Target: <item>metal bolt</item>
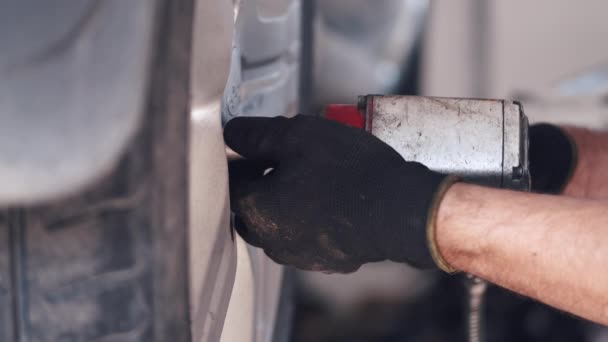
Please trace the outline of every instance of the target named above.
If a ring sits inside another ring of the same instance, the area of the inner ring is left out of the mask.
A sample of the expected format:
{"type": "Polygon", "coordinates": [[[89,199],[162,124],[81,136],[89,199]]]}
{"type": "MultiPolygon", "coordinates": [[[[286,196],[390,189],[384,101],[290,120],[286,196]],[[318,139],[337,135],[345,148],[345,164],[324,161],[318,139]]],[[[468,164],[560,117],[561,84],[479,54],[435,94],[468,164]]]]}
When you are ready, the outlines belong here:
{"type": "Polygon", "coordinates": [[[367,96],[358,96],[357,101],[357,109],[362,112],[365,112],[367,108],[367,96]]]}
{"type": "Polygon", "coordinates": [[[524,174],[524,171],[522,166],[515,166],[517,167],[513,167],[512,176],[513,179],[517,180],[522,178],[524,174]]]}

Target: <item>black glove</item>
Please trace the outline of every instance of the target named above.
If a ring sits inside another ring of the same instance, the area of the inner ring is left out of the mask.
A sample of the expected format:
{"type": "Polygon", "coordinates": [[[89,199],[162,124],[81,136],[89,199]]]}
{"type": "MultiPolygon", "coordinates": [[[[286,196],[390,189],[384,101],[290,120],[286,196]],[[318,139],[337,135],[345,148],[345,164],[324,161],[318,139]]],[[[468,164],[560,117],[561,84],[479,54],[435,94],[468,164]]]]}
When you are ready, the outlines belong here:
{"type": "Polygon", "coordinates": [[[549,124],[538,124],[530,126],[529,132],[529,157],[530,165],[531,185],[533,192],[552,194],[558,194],[562,192],[571,178],[577,163],[577,151],[575,143],[566,132],[559,127],[549,124]]]}
{"type": "Polygon", "coordinates": [[[290,119],[282,117],[270,118],[243,117],[234,119],[225,126],[224,135],[227,145],[247,159],[230,163],[230,185],[231,205],[235,215],[236,229],[245,240],[255,246],[263,248],[267,255],[278,263],[293,265],[302,269],[329,272],[353,272],[365,263],[389,259],[423,268],[435,267],[437,262],[443,269],[447,268],[434,246],[433,224],[436,208],[444,192],[455,179],[432,171],[417,162],[407,162],[391,147],[364,131],[319,118],[300,115],[290,119]]]}

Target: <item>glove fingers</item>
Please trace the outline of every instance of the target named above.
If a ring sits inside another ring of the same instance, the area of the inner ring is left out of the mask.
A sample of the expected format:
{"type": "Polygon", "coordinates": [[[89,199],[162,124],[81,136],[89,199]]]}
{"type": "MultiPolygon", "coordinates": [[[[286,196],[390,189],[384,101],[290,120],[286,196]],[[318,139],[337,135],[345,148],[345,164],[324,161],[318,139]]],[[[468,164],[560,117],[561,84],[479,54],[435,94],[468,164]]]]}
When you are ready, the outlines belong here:
{"type": "Polygon", "coordinates": [[[271,175],[269,174],[265,176],[265,173],[271,166],[267,163],[255,160],[239,160],[237,161],[233,161],[228,164],[229,168],[229,184],[230,198],[233,211],[237,214],[239,214],[238,209],[241,208],[237,205],[247,196],[254,193],[259,193],[260,191],[264,191],[265,186],[263,184],[262,179],[266,182],[270,179],[271,175]]]}
{"type": "Polygon", "coordinates": [[[238,117],[229,121],[224,128],[224,137],[226,144],[236,152],[249,159],[257,159],[269,161],[278,161],[282,151],[284,132],[286,130],[288,119],[283,117],[265,118],[267,117],[238,117]]]}
{"type": "Polygon", "coordinates": [[[242,160],[229,163],[230,183],[230,199],[231,209],[235,215],[234,226],[237,231],[245,241],[257,247],[265,247],[264,244],[277,237],[279,227],[274,220],[274,206],[276,206],[275,196],[272,190],[276,187],[274,173],[263,175],[268,168],[268,164],[257,161],[242,160]]]}
{"type": "Polygon", "coordinates": [[[229,168],[229,178],[231,191],[239,186],[239,184],[248,183],[263,178],[265,171],[272,168],[271,164],[267,162],[256,160],[237,160],[229,162],[228,166],[229,168]]]}
{"type": "Polygon", "coordinates": [[[263,248],[264,243],[263,239],[261,239],[259,235],[255,233],[255,231],[249,229],[242,219],[237,215],[235,215],[234,220],[234,227],[238,234],[249,244],[259,248],[263,248]]]}
{"type": "Polygon", "coordinates": [[[354,272],[360,268],[362,262],[351,260],[340,260],[321,255],[312,251],[308,251],[300,247],[296,248],[290,248],[285,244],[281,245],[275,245],[264,249],[265,254],[276,263],[280,264],[293,266],[299,269],[309,271],[319,271],[327,274],[336,273],[350,273],[354,272]]]}

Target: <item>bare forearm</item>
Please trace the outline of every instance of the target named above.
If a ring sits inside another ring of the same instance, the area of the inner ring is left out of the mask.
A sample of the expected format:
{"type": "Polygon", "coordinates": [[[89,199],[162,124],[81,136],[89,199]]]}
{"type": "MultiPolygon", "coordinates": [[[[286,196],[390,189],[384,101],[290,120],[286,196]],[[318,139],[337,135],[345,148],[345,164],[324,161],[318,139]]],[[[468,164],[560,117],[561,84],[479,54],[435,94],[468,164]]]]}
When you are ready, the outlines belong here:
{"type": "Polygon", "coordinates": [[[608,199],[608,133],[573,127],[562,127],[574,141],[577,147],[578,157],[578,162],[571,179],[564,190],[564,194],[571,196],[583,198],[602,199],[608,199]]]}
{"type": "Polygon", "coordinates": [[[586,200],[511,192],[458,183],[449,189],[439,207],[436,229],[439,251],[449,264],[456,268],[476,275],[521,294],[529,296],[566,311],[603,324],[608,324],[608,239],[608,202],[586,200]]]}

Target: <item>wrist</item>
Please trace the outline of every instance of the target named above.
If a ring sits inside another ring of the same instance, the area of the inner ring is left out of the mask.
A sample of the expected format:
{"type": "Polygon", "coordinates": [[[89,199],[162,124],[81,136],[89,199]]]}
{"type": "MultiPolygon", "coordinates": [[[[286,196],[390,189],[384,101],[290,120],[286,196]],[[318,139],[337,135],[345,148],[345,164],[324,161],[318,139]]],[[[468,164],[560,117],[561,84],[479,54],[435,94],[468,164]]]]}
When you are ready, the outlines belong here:
{"type": "Polygon", "coordinates": [[[428,248],[432,258],[438,268],[447,273],[454,273],[458,271],[456,268],[452,267],[442,254],[439,248],[437,236],[438,232],[437,228],[439,224],[439,208],[444,201],[445,197],[450,190],[460,179],[455,176],[447,176],[439,186],[429,209],[426,230],[428,248]]]}
{"type": "Polygon", "coordinates": [[[478,186],[459,182],[449,187],[442,198],[438,206],[435,218],[434,239],[435,248],[442,259],[449,267],[446,271],[468,271],[469,266],[479,257],[486,248],[483,244],[484,233],[479,231],[480,223],[479,219],[481,214],[487,210],[483,197],[486,191],[493,190],[478,186]]]}

